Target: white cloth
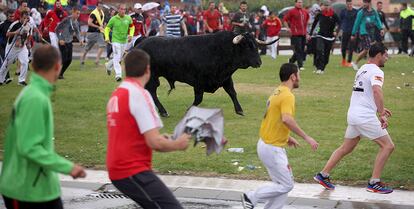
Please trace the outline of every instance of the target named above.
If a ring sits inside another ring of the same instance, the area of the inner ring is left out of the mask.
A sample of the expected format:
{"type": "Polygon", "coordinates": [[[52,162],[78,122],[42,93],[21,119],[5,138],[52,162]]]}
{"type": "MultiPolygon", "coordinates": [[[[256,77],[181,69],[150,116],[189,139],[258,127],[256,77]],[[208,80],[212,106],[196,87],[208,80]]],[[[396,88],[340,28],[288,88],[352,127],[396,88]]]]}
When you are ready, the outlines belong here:
{"type": "Polygon", "coordinates": [[[378,121],[378,118],[376,114],[377,108],[374,100],[373,89],[372,87],[375,85],[382,87],[384,80],[384,73],[377,65],[373,64],[365,64],[357,71],[353,88],[347,119],[349,125],[357,125],[372,122],[378,121]]]}
{"type": "MultiPolygon", "coordinates": [[[[276,59],[277,55],[277,47],[279,43],[279,41],[275,42],[275,43],[270,45],[269,47],[268,45],[267,55],[269,55],[274,59],[276,59]]],[[[277,37],[279,36],[276,36],[272,37],[266,37],[266,42],[268,43],[273,41],[279,38],[277,37]]]]}
{"type": "Polygon", "coordinates": [[[122,68],[120,64],[121,61],[127,45],[127,43],[123,44],[119,43],[114,43],[114,42],[110,45],[112,45],[113,53],[113,58],[108,62],[108,66],[112,68],[112,65],[115,71],[115,77],[122,77],[122,68]]]}
{"type": "Polygon", "coordinates": [[[133,36],[131,40],[131,42],[127,43],[126,51],[127,49],[127,51],[131,50],[134,46],[135,41],[142,36],[141,35],[140,33],[138,36],[133,36]]]}
{"type": "Polygon", "coordinates": [[[388,135],[388,134],[387,130],[382,128],[379,120],[376,121],[357,125],[348,125],[345,135],[345,139],[351,139],[355,138],[359,136],[363,136],[373,140],[380,138],[380,137],[388,135]]]}
{"type": "Polygon", "coordinates": [[[17,58],[21,64],[20,69],[20,74],[17,82],[21,82],[26,81],[29,60],[28,55],[28,50],[26,46],[21,47],[14,47],[10,49],[11,45],[7,45],[5,51],[5,53],[9,52],[8,53],[6,58],[0,69],[0,82],[4,82],[8,71],[9,64],[12,64],[15,59],[17,58]]]}
{"type": "Polygon", "coordinates": [[[150,94],[147,90],[135,83],[128,81],[124,81],[120,84],[119,88],[123,88],[128,90],[129,100],[129,106],[130,110],[129,111],[137,123],[141,134],[143,134],[146,132],[155,128],[162,128],[163,124],[156,110],[155,105],[152,98],[150,94]]]}
{"type": "Polygon", "coordinates": [[[284,148],[278,147],[264,143],[260,138],[257,144],[257,149],[258,155],[260,159],[266,168],[271,179],[273,183],[264,185],[253,191],[247,193],[248,197],[252,202],[255,206],[260,200],[266,200],[264,209],[280,209],[284,206],[288,196],[288,192],[292,191],[294,184],[293,175],[289,165],[287,156],[284,148]]]}
{"type": "Polygon", "coordinates": [[[49,36],[51,43],[52,46],[59,50],[58,39],[56,33],[52,32],[49,32],[49,36]]]}

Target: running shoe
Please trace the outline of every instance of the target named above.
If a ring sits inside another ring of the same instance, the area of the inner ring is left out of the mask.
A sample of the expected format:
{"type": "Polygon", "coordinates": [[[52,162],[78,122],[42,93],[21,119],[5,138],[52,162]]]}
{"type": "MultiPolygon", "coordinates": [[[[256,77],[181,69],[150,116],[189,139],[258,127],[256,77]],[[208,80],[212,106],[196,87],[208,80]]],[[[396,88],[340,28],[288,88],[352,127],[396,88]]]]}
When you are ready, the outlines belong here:
{"type": "Polygon", "coordinates": [[[17,83],[19,84],[17,85],[22,86],[27,86],[27,83],[24,81],[22,81],[17,83]]]}
{"type": "Polygon", "coordinates": [[[393,192],[393,189],[388,187],[383,183],[382,182],[378,182],[374,184],[372,184],[368,183],[368,185],[366,189],[369,192],[384,194],[388,194],[393,192]]]}
{"type": "Polygon", "coordinates": [[[352,62],[351,63],[351,64],[354,70],[357,71],[359,70],[359,67],[356,63],[352,62]]]}
{"type": "Polygon", "coordinates": [[[253,209],[254,207],[253,203],[251,201],[244,192],[241,196],[242,205],[244,209],[253,209]]]}
{"type": "Polygon", "coordinates": [[[318,182],[318,183],[324,187],[329,190],[334,190],[335,188],[335,186],[330,182],[330,178],[328,177],[324,177],[319,173],[314,176],[314,180],[318,182]]]}

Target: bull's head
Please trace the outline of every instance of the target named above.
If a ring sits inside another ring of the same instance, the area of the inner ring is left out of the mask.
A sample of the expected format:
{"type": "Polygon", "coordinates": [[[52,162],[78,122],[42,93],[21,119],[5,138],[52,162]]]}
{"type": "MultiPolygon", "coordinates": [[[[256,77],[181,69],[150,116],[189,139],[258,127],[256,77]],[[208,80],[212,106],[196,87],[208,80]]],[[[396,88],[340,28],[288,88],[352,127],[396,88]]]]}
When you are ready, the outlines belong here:
{"type": "Polygon", "coordinates": [[[260,67],[261,63],[262,63],[261,60],[260,56],[258,52],[258,46],[265,45],[269,45],[274,43],[279,40],[278,39],[274,41],[267,43],[254,38],[254,36],[250,33],[246,33],[235,36],[233,39],[233,44],[238,45],[240,45],[242,62],[241,64],[243,68],[246,68],[250,66],[256,68],[260,67]]]}

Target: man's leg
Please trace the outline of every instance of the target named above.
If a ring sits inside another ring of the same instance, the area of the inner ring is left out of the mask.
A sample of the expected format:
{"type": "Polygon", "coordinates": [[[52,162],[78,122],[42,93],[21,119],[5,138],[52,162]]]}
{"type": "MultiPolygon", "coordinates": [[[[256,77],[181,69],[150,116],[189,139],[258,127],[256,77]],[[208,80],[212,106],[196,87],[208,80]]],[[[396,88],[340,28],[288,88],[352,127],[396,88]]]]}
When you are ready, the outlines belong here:
{"type": "Polygon", "coordinates": [[[401,30],[401,36],[402,34],[401,43],[402,52],[404,53],[408,53],[408,43],[409,31],[407,30],[401,30]]]}
{"type": "Polygon", "coordinates": [[[259,140],[257,147],[260,160],[262,161],[268,172],[272,180],[272,184],[265,185],[260,187],[256,190],[248,193],[247,196],[252,202],[254,206],[258,201],[263,200],[267,200],[265,208],[278,209],[283,207],[287,198],[287,194],[293,189],[294,183],[292,173],[289,166],[286,151],[282,148],[266,144],[261,140],[259,140]]]}
{"type": "Polygon", "coordinates": [[[117,81],[121,81],[119,79],[123,78],[122,77],[122,70],[120,62],[121,62],[125,47],[125,44],[116,43],[112,43],[113,47],[113,65],[115,72],[115,77],[117,81]]]}
{"type": "Polygon", "coordinates": [[[117,189],[126,195],[137,203],[145,209],[183,209],[178,201],[171,192],[165,185],[152,171],[146,171],[124,179],[113,181],[112,182],[117,189]]]}
{"type": "Polygon", "coordinates": [[[99,65],[99,62],[102,54],[106,47],[106,41],[105,43],[103,35],[104,34],[100,33],[98,34],[97,35],[97,42],[99,47],[95,61],[95,64],[98,65],[99,65]]]}
{"type": "Polygon", "coordinates": [[[6,197],[6,196],[3,195],[3,199],[6,207],[8,209],[63,209],[63,204],[60,197],[54,200],[49,201],[45,202],[25,202],[6,197]]]}
{"type": "Polygon", "coordinates": [[[314,66],[317,68],[317,72],[318,74],[323,70],[324,56],[324,41],[323,39],[318,37],[315,41],[316,41],[315,48],[315,52],[314,56],[315,56],[314,62],[314,66]]]}
{"type": "Polygon", "coordinates": [[[85,49],[83,54],[82,55],[80,59],[81,64],[83,65],[86,59],[86,56],[89,51],[90,51],[97,41],[95,40],[93,36],[95,34],[91,33],[88,33],[87,36],[86,41],[87,39],[85,49]]]}
{"type": "Polygon", "coordinates": [[[28,49],[25,47],[24,47],[18,52],[17,56],[20,63],[21,63],[20,68],[20,74],[18,80],[19,83],[21,84],[25,84],[26,80],[26,79],[28,68],[29,59],[28,54],[28,49]]]}
{"type": "Polygon", "coordinates": [[[326,66],[329,62],[329,60],[330,56],[333,43],[332,41],[324,40],[323,39],[324,43],[324,61],[322,71],[325,71],[326,66]]]}
{"type": "Polygon", "coordinates": [[[372,179],[380,179],[381,174],[384,167],[389,157],[394,150],[395,146],[390,136],[386,135],[373,140],[380,146],[380,150],[377,155],[376,158],[372,174],[372,179]]]}
{"type": "Polygon", "coordinates": [[[291,44],[293,47],[293,54],[291,58],[289,59],[289,63],[295,63],[297,60],[297,49],[298,51],[297,46],[299,45],[298,41],[298,37],[294,36],[292,36],[291,39],[291,44]]]}
{"type": "Polygon", "coordinates": [[[346,53],[348,49],[350,38],[350,34],[348,33],[343,33],[342,37],[341,48],[342,61],[342,65],[344,66],[346,57],[346,53]]]}
{"type": "Polygon", "coordinates": [[[360,138],[358,135],[357,137],[350,139],[344,139],[344,141],[342,145],[333,152],[330,158],[327,162],[321,173],[328,174],[329,174],[332,169],[336,166],[343,157],[352,152],[355,147],[356,147],[360,140],[360,138]]]}

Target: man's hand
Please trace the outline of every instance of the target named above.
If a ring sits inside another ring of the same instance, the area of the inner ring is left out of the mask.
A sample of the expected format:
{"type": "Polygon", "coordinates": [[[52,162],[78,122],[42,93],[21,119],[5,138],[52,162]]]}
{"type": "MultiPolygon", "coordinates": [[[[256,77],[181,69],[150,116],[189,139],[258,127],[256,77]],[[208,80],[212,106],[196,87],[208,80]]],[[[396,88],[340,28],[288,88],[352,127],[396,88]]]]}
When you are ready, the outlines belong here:
{"type": "Polygon", "coordinates": [[[98,26],[99,31],[103,33],[105,30],[104,28],[100,26],[99,28],[98,26]]]}
{"type": "Polygon", "coordinates": [[[110,44],[111,43],[109,39],[105,40],[106,43],[110,44]]]}
{"type": "Polygon", "coordinates": [[[86,43],[82,40],[81,42],[80,40],[80,46],[84,46],[85,44],[86,43]]]}
{"type": "Polygon", "coordinates": [[[71,175],[73,179],[80,178],[82,178],[86,177],[86,172],[85,172],[83,167],[76,164],[73,167],[71,172],[70,173],[70,177],[71,175]]]}
{"type": "Polygon", "coordinates": [[[353,36],[352,34],[351,39],[353,42],[356,38],[356,36],[354,35],[353,36]]]}
{"type": "Polygon", "coordinates": [[[385,31],[382,29],[380,32],[381,36],[384,36],[385,35],[385,31]]]}
{"type": "Polygon", "coordinates": [[[384,108],[384,113],[383,114],[388,118],[392,116],[392,112],[386,108],[384,108]]]}
{"type": "Polygon", "coordinates": [[[183,134],[177,138],[175,142],[176,144],[176,149],[179,150],[186,150],[189,145],[189,142],[191,138],[191,135],[189,134],[183,133],[185,134],[183,134]]]}
{"type": "Polygon", "coordinates": [[[66,45],[65,44],[65,41],[63,40],[59,40],[59,44],[62,46],[66,45]]]}
{"type": "Polygon", "coordinates": [[[299,142],[294,138],[293,137],[289,137],[288,141],[288,145],[289,147],[293,147],[296,148],[300,146],[299,142]]]}
{"type": "Polygon", "coordinates": [[[384,115],[380,115],[379,119],[381,123],[381,127],[384,129],[386,129],[388,126],[388,121],[386,116],[384,115]]]}
{"type": "Polygon", "coordinates": [[[306,34],[306,40],[309,41],[311,40],[311,36],[308,34],[306,34]]]}
{"type": "Polygon", "coordinates": [[[213,29],[209,27],[208,28],[209,33],[213,33],[213,29]]]}
{"type": "Polygon", "coordinates": [[[132,36],[128,35],[128,42],[131,42],[132,40],[132,36]]]}
{"type": "Polygon", "coordinates": [[[319,145],[316,141],[317,140],[315,140],[311,137],[310,136],[306,136],[304,139],[306,142],[310,144],[312,150],[315,151],[316,151],[319,145]]]}

